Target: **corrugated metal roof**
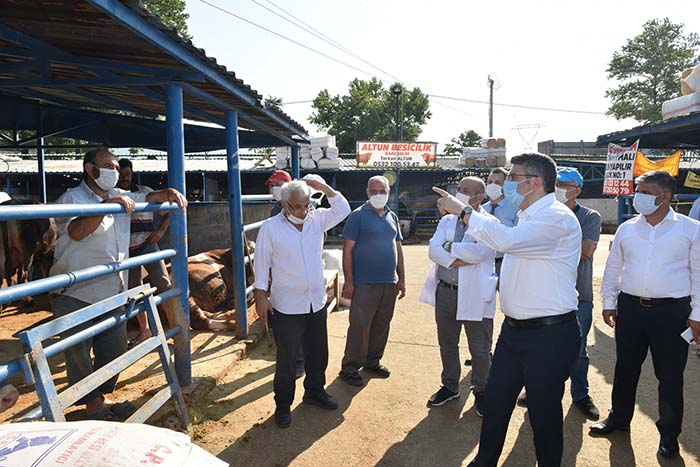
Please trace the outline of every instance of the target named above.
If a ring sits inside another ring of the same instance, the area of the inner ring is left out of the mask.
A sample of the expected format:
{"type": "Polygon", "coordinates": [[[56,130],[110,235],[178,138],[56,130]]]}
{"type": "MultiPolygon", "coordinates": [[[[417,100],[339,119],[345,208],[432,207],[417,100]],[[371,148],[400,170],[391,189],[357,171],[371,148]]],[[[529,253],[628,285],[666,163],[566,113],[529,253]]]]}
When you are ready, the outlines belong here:
{"type": "MultiPolygon", "coordinates": [[[[133,65],[132,69],[103,68],[113,77],[133,80],[148,77],[148,73],[137,68],[146,66],[172,73],[199,73],[177,55],[156,44],[139,31],[134,31],[99,7],[85,0],[58,1],[54,0],[0,0],[0,23],[43,43],[41,52],[49,59],[47,70],[52,79],[83,81],[96,78],[95,69],[84,66],[78,61],[71,63],[70,57],[91,61],[106,60],[133,65]],[[70,58],[55,59],[62,54],[70,58]]],[[[138,1],[124,0],[112,4],[118,7],[124,6],[164,34],[171,44],[181,47],[232,83],[246,96],[244,100],[210,79],[202,80],[172,79],[184,82],[221,100],[253,117],[269,127],[286,135],[306,135],[306,129],[281,111],[263,107],[262,96],[191,42],[180,37],[175,30],[167,27],[138,1]]],[[[62,103],[70,102],[78,106],[102,109],[119,107],[104,103],[104,98],[147,112],[164,115],[164,85],[158,84],[128,87],[97,83],[72,87],[43,87],[39,84],[27,86],[33,97],[49,102],[62,103]]],[[[25,49],[10,40],[0,40],[0,79],[38,81],[45,78],[42,71],[29,66],[32,62],[25,49]]],[[[225,115],[221,107],[197,97],[186,90],[184,94],[186,118],[199,121],[204,120],[201,113],[192,113],[194,108],[222,121],[225,115]]],[[[239,127],[257,130],[264,129],[244,115],[239,115],[239,127]]],[[[5,88],[3,93],[28,97],[23,88],[5,88]]]]}

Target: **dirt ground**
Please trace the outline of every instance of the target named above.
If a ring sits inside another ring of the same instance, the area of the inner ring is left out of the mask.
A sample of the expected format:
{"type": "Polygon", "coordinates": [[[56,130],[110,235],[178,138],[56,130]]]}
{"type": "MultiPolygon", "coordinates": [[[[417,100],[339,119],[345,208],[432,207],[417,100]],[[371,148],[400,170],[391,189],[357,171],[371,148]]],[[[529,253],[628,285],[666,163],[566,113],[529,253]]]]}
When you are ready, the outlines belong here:
{"type": "MultiPolygon", "coordinates": [[[[408,297],[398,303],[384,362],[393,371],[389,380],[372,379],[362,388],[352,388],[337,378],[347,330],[347,311],[334,313],[329,318],[330,363],[327,373],[328,392],[339,400],[340,408],[335,412],[299,404],[292,407],[292,428],[277,430],[273,420],[272,380],[274,371],[274,348],[269,341],[263,342],[222,379],[198,408],[207,414],[206,420],[195,426],[195,442],[233,465],[287,466],[460,466],[468,464],[477,451],[481,419],[475,414],[473,397],[468,394],[469,368],[464,368],[461,399],[431,410],[425,405],[429,396],[440,387],[440,361],[432,308],[417,301],[429,265],[426,245],[405,247],[407,270],[408,297]]],[[[658,415],[656,383],[649,360],[645,366],[638,393],[636,414],[629,433],[620,433],[608,438],[593,438],[588,435],[589,423],[571,404],[568,388],[564,400],[565,448],[563,466],[595,467],[670,466],[700,466],[700,405],[696,402],[700,378],[700,360],[690,351],[686,376],[686,406],[680,459],[669,461],[657,459],[658,434],[654,423],[658,415]]],[[[615,356],[613,334],[600,318],[601,303],[597,301],[595,324],[589,336],[591,394],[604,415],[609,408],[615,356]]],[[[536,464],[527,410],[519,407],[514,411],[501,462],[506,467],[532,467],[536,464]]],[[[596,291],[599,286],[611,236],[606,236],[601,240],[596,260],[596,291]]],[[[304,392],[300,379],[297,389],[295,405],[299,403],[304,392]]],[[[467,356],[466,341],[463,337],[462,353],[467,356]]]]}
{"type": "MultiPolygon", "coordinates": [[[[473,397],[468,395],[469,367],[464,367],[461,399],[431,410],[426,405],[428,397],[439,388],[441,367],[432,307],[420,303],[418,299],[429,264],[426,245],[405,246],[408,294],[397,306],[384,362],[393,372],[388,380],[372,379],[362,388],[348,386],[337,378],[347,330],[347,311],[334,312],[328,320],[330,359],[327,375],[328,391],[340,401],[340,409],[330,411],[298,404],[303,394],[301,379],[298,385],[291,429],[277,430],[273,420],[272,380],[274,372],[274,347],[269,338],[259,342],[244,360],[237,361],[246,348],[229,333],[192,333],[193,374],[197,384],[189,393],[188,400],[192,403],[193,437],[196,443],[232,465],[287,466],[440,466],[455,467],[468,464],[477,451],[481,419],[475,414],[473,397]]],[[[658,416],[656,383],[650,361],[646,363],[638,391],[637,409],[630,433],[617,433],[609,438],[593,438],[588,435],[589,422],[571,405],[568,391],[564,398],[565,453],[562,465],[566,467],[700,466],[700,405],[696,402],[700,382],[700,361],[691,349],[686,372],[684,433],[680,436],[681,458],[673,461],[657,460],[658,435],[654,422],[658,416]]],[[[613,334],[600,317],[601,304],[597,299],[594,326],[589,336],[591,394],[604,415],[609,408],[615,356],[613,334]]],[[[535,463],[532,435],[526,409],[517,407],[514,412],[500,465],[511,467],[534,467],[535,463]]],[[[150,357],[122,374],[116,397],[133,399],[138,405],[161,387],[164,382],[154,353],[150,357]]],[[[19,351],[14,336],[18,330],[49,318],[41,301],[33,312],[6,309],[0,319],[0,363],[16,357],[19,351]]],[[[598,291],[611,236],[604,236],[599,245],[594,274],[598,291]]],[[[36,401],[29,387],[19,385],[23,395],[18,406],[0,416],[1,423],[36,401]]],[[[53,359],[52,364],[59,386],[66,384],[62,359],[53,359]]],[[[80,409],[71,409],[68,419],[81,418],[80,409]]],[[[464,337],[461,346],[463,357],[468,356],[464,337]]],[[[496,335],[502,321],[500,312],[497,316],[496,335]]]]}

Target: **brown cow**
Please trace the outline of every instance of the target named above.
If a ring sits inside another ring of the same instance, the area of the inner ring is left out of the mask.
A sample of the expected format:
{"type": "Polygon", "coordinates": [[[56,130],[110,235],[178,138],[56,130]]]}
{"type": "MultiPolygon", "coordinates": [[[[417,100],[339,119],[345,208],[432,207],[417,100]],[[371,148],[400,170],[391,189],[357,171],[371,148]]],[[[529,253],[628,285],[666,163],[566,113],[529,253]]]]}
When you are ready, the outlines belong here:
{"type": "MultiPolygon", "coordinates": [[[[231,249],[215,249],[188,258],[188,270],[190,293],[189,303],[190,307],[190,327],[197,330],[229,330],[235,328],[235,290],[234,286],[232,254],[231,249]]],[[[246,267],[247,287],[253,283],[253,272],[252,265],[249,261],[246,267]]]]}
{"type": "Polygon", "coordinates": [[[430,165],[432,163],[435,167],[436,165],[437,158],[436,154],[432,153],[423,153],[422,156],[426,164],[430,165]]]}
{"type": "Polygon", "coordinates": [[[358,164],[363,165],[367,164],[369,161],[371,157],[372,153],[365,153],[361,154],[358,154],[357,158],[358,162],[358,164]]]}
{"type": "MultiPolygon", "coordinates": [[[[0,222],[0,269],[1,275],[0,280],[4,279],[8,286],[12,285],[12,277],[16,274],[16,283],[23,283],[30,280],[46,277],[53,262],[53,253],[57,237],[57,230],[55,222],[51,217],[47,219],[33,219],[4,221],[0,222]]],[[[5,205],[42,204],[37,202],[12,199],[1,204],[5,205]]]]}

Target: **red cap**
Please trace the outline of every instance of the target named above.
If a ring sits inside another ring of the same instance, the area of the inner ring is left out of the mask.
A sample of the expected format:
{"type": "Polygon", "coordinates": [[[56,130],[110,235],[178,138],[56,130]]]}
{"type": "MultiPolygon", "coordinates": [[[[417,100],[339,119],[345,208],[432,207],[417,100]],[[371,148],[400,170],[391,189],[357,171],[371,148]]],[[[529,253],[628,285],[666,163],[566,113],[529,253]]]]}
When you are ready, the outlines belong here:
{"type": "Polygon", "coordinates": [[[275,170],[271,176],[266,180],[265,185],[269,185],[273,183],[282,182],[288,182],[292,181],[291,176],[286,171],[280,170],[275,170]]]}

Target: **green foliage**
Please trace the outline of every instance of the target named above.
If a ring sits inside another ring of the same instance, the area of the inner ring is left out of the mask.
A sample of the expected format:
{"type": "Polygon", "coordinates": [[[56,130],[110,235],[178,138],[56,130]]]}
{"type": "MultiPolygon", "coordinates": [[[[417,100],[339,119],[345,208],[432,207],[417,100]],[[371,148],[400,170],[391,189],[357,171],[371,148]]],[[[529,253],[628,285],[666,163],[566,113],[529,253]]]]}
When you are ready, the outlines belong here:
{"type": "Polygon", "coordinates": [[[646,123],[661,121],[661,106],[663,102],[680,95],[680,87],[679,76],[683,69],[697,63],[700,58],[696,55],[700,42],[700,36],[695,33],[683,34],[684,24],[673,24],[668,18],[648,20],[644,25],[642,33],[627,41],[622,48],[614,53],[607,70],[608,78],[619,81],[619,86],[606,90],[606,95],[612,102],[607,114],[619,119],[630,117],[646,123]]]}
{"type": "Polygon", "coordinates": [[[281,111],[282,105],[283,107],[283,102],[282,98],[273,96],[268,96],[268,97],[264,99],[263,103],[265,107],[272,108],[276,110],[281,111]]]}
{"type": "Polygon", "coordinates": [[[443,151],[443,154],[453,156],[462,154],[462,149],[466,147],[475,147],[480,145],[480,141],[482,138],[479,134],[472,130],[467,130],[459,135],[458,137],[451,139],[451,143],[447,143],[443,151]]]}
{"type": "Polygon", "coordinates": [[[160,17],[164,24],[177,30],[180,36],[185,39],[192,39],[188,33],[187,20],[189,17],[185,10],[186,4],[185,0],[142,0],[148,11],[160,17]]]}
{"type": "MultiPolygon", "coordinates": [[[[315,124],[335,137],[340,153],[354,153],[356,149],[356,142],[361,140],[380,141],[394,141],[396,134],[395,130],[396,124],[395,98],[390,89],[386,89],[381,81],[375,77],[368,81],[355,79],[349,84],[348,95],[331,96],[327,90],[322,90],[312,103],[315,110],[309,118],[310,122],[315,124]]],[[[421,125],[425,124],[430,117],[428,96],[418,88],[408,89],[397,83],[402,89],[402,115],[401,122],[404,141],[415,141],[421,133],[421,125]]]]}

